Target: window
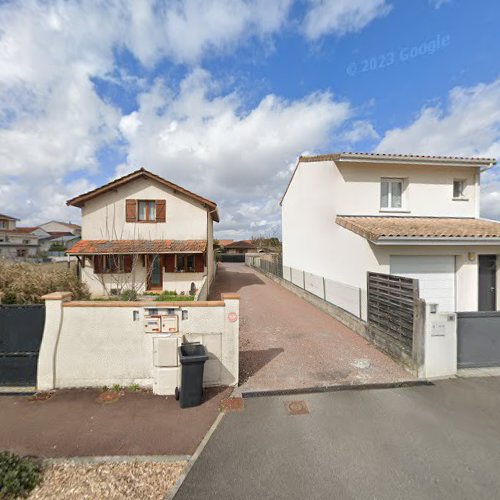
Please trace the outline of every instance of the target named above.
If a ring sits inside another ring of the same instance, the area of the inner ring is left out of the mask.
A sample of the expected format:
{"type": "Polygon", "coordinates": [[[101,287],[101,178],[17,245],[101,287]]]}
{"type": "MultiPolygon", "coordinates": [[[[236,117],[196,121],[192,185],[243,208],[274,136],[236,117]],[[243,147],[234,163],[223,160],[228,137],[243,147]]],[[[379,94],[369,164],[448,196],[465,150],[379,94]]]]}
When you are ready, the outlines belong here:
{"type": "Polygon", "coordinates": [[[178,254],[176,260],[176,272],[195,272],[195,255],[178,254]]]}
{"type": "Polygon", "coordinates": [[[132,272],[134,257],[130,255],[95,255],[93,260],[94,266],[94,273],[98,274],[107,273],[127,273],[132,272]]]}
{"type": "Polygon", "coordinates": [[[0,228],[3,229],[7,228],[7,221],[3,220],[0,220],[0,228]]]}
{"type": "Polygon", "coordinates": [[[156,201],[152,200],[139,200],[138,203],[138,221],[156,221],[156,201]]]}
{"type": "Polygon", "coordinates": [[[27,250],[25,249],[17,249],[16,253],[17,255],[17,257],[26,257],[27,255],[27,250]]]}
{"type": "Polygon", "coordinates": [[[380,207],[383,209],[401,209],[403,205],[403,179],[383,179],[381,182],[381,200],[380,207]]]}
{"type": "Polygon", "coordinates": [[[456,199],[464,199],[465,197],[465,180],[454,180],[453,183],[453,198],[456,199]]]}
{"type": "Polygon", "coordinates": [[[24,239],[23,242],[23,244],[30,244],[31,242],[32,241],[28,239],[24,239]]]}

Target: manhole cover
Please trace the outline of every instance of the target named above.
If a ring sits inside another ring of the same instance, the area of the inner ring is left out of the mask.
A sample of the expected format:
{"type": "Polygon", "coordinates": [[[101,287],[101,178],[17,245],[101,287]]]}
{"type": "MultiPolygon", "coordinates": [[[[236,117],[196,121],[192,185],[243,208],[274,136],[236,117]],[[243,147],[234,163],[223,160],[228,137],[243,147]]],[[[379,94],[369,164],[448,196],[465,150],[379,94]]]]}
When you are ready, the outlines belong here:
{"type": "Polygon", "coordinates": [[[291,401],[285,402],[285,406],[287,410],[290,415],[300,415],[309,414],[309,410],[307,405],[305,401],[301,400],[297,400],[299,401],[291,401]]]}

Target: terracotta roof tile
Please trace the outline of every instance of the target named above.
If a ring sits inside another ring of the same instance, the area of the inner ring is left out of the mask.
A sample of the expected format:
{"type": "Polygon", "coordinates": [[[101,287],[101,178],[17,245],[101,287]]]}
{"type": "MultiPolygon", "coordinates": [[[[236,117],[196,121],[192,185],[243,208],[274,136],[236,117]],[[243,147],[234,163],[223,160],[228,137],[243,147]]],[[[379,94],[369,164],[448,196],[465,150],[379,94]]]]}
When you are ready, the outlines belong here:
{"type": "Polygon", "coordinates": [[[376,241],[382,238],[500,238],[500,222],[492,221],[483,219],[467,218],[414,217],[396,217],[360,216],[337,216],[336,223],[372,241],[376,241]]]}
{"type": "Polygon", "coordinates": [[[256,246],[252,241],[248,240],[242,240],[240,241],[236,241],[226,245],[225,246],[226,249],[232,249],[257,248],[257,244],[256,246]]]}
{"type": "Polygon", "coordinates": [[[66,253],[75,255],[94,254],[149,254],[172,253],[201,253],[205,251],[207,246],[206,240],[81,240],[68,250],[66,253]]]}

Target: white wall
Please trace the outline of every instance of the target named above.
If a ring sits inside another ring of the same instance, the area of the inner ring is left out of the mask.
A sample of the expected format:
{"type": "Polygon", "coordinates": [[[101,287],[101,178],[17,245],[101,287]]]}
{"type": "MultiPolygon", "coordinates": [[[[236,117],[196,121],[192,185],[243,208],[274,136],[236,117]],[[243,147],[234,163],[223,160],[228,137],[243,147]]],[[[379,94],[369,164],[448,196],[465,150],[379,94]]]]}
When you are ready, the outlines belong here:
{"type": "Polygon", "coordinates": [[[207,209],[197,202],[179,193],[174,194],[172,190],[149,179],[136,179],[114,190],[86,202],[82,210],[82,239],[96,240],[147,239],[155,240],[160,239],[177,240],[192,239],[207,240],[207,209]],[[125,223],[125,199],[166,199],[166,223],[125,223]]]}
{"type": "MultiPolygon", "coordinates": [[[[138,303],[66,302],[70,294],[63,292],[45,296],[47,310],[45,326],[39,357],[37,387],[41,390],[75,387],[91,387],[118,384],[124,386],[135,383],[145,387],[152,387],[156,372],[153,356],[153,341],[160,335],[144,333],[145,307],[167,307],[165,303],[138,303]],[[134,310],[138,316],[134,319],[134,310]]],[[[210,357],[204,385],[236,385],[238,381],[239,360],[239,296],[226,295],[223,302],[171,303],[168,307],[174,307],[179,317],[179,332],[171,337],[193,342],[200,341],[206,345],[210,357]],[[237,322],[230,322],[230,313],[236,314],[237,322]],[[187,311],[188,317],[182,321],[181,310],[187,311]]]]}

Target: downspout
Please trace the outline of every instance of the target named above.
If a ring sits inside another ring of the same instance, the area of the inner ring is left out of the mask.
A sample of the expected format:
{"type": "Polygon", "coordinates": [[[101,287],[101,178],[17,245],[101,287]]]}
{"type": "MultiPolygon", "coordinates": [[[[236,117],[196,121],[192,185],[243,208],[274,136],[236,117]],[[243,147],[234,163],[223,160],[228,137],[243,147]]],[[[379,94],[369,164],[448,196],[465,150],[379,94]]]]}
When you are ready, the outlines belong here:
{"type": "MultiPolygon", "coordinates": [[[[211,267],[215,263],[209,261],[208,247],[209,241],[209,236],[210,220],[212,216],[212,213],[216,212],[217,208],[212,209],[214,210],[207,210],[207,248],[206,252],[207,260],[207,298],[210,291],[210,287],[211,283],[210,281],[211,267]]],[[[212,248],[213,246],[213,240],[212,242],[212,248]]],[[[213,247],[212,249],[212,254],[213,252],[213,247]]]]}

